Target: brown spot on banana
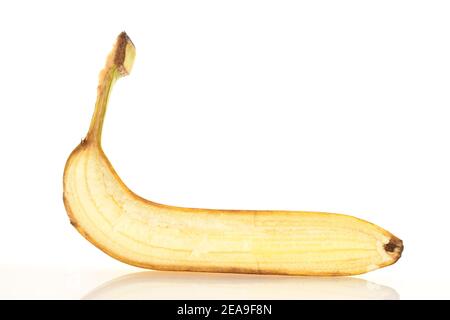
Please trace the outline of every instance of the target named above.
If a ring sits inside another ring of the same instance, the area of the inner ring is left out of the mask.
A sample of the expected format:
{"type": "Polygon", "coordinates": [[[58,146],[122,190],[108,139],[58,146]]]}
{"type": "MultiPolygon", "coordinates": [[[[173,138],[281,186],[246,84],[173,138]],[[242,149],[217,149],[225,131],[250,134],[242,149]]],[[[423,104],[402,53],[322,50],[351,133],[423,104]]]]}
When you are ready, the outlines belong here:
{"type": "Polygon", "coordinates": [[[389,241],[384,247],[386,251],[387,252],[392,255],[396,257],[397,261],[400,258],[404,248],[403,243],[403,241],[396,237],[392,237],[389,241]]]}

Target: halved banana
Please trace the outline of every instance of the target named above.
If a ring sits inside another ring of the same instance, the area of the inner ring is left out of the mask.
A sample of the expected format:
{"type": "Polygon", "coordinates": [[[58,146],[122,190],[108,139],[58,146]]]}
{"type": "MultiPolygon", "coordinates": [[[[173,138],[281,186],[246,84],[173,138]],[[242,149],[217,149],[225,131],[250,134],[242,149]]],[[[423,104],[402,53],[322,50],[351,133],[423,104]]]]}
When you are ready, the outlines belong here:
{"type": "Polygon", "coordinates": [[[88,134],[70,155],[64,171],[64,203],[71,222],[84,237],[112,257],[129,264],[151,269],[273,274],[308,275],[355,275],[393,264],[400,258],[403,248],[402,241],[387,231],[371,223],[346,215],[314,212],[286,211],[217,210],[175,207],[148,201],[135,194],[122,182],[101,148],[101,131],[111,88],[117,79],[128,74],[132,67],[135,55],[134,45],[125,33],[121,32],[100,76],[96,106],[88,134]]]}

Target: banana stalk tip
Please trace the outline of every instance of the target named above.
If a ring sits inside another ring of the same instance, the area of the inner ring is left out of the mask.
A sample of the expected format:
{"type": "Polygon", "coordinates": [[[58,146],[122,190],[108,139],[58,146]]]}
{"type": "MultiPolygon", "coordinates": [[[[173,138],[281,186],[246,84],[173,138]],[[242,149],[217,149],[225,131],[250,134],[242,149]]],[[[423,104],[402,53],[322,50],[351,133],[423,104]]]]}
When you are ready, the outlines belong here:
{"type": "Polygon", "coordinates": [[[118,36],[114,50],[114,64],[117,68],[119,72],[122,76],[128,75],[131,71],[134,62],[135,54],[135,47],[133,43],[125,31],[123,31],[118,36]]]}

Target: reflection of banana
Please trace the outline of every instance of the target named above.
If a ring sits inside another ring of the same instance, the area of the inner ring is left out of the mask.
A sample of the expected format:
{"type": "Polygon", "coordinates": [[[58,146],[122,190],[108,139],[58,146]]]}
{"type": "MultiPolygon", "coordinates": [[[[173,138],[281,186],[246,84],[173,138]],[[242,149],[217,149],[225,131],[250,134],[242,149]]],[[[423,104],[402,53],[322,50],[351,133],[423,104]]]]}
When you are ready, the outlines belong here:
{"type": "Polygon", "coordinates": [[[350,216],[324,213],[283,211],[252,211],[197,209],[176,207],[154,203],[139,197],[126,187],[114,170],[101,148],[101,132],[108,99],[112,86],[116,80],[130,72],[135,54],[135,48],[126,34],[122,32],[107,60],[106,66],[100,75],[97,103],[88,135],[72,153],[67,162],[64,174],[64,203],[72,223],[82,235],[106,253],[122,261],[133,265],[154,269],[273,274],[312,275],[346,275],[359,274],[392,264],[398,260],[403,249],[402,241],[378,226],[350,216]]]}
{"type": "Polygon", "coordinates": [[[217,299],[224,300],[231,299],[235,300],[286,299],[302,300],[309,299],[394,300],[399,300],[399,294],[392,288],[367,281],[363,279],[352,277],[304,277],[268,276],[262,277],[254,275],[220,274],[194,273],[175,273],[160,271],[145,271],[121,276],[105,283],[92,290],[82,298],[87,300],[116,299],[156,299],[160,300],[169,299],[217,299]]]}

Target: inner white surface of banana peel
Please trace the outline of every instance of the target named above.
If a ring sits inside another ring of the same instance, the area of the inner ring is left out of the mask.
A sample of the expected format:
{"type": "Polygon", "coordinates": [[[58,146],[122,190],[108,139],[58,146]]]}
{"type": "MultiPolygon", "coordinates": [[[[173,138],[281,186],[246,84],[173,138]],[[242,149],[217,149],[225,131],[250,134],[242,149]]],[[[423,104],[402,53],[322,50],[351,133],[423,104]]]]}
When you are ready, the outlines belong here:
{"type": "Polygon", "coordinates": [[[402,241],[387,231],[371,223],[346,215],[326,213],[291,211],[213,210],[175,207],[148,201],[129,190],[116,173],[101,148],[101,130],[111,88],[117,79],[129,73],[133,63],[135,52],[134,46],[123,32],[116,43],[101,74],[96,108],[88,135],[72,153],[67,162],[64,175],[64,202],[71,221],[80,233],[100,249],[117,259],[130,264],[151,269],[168,270],[303,275],[353,275],[363,273],[393,264],[400,258],[403,248],[402,241]]]}

